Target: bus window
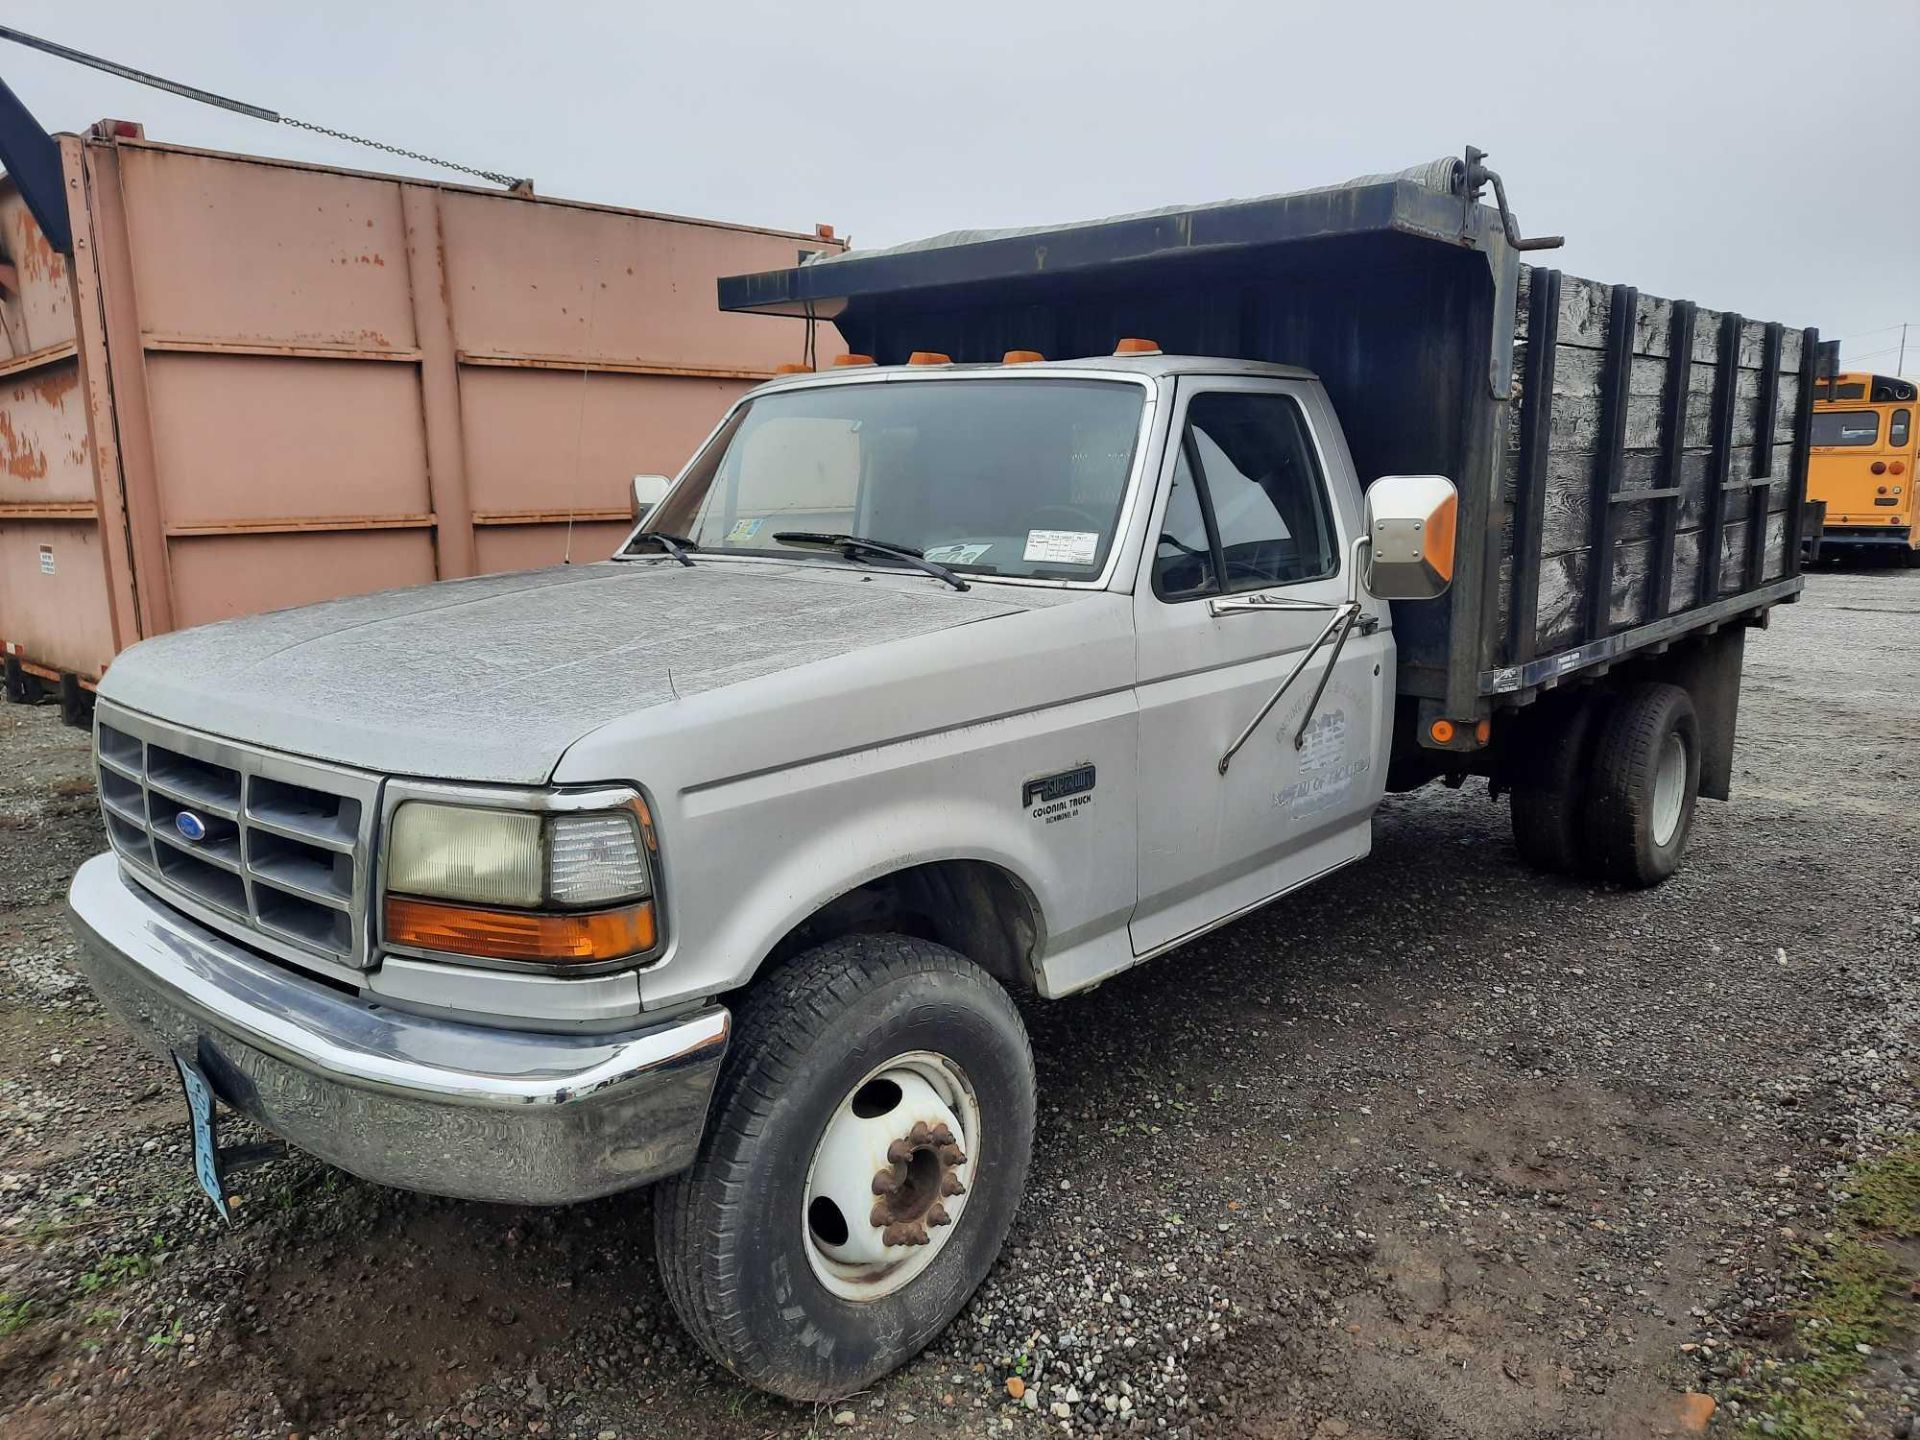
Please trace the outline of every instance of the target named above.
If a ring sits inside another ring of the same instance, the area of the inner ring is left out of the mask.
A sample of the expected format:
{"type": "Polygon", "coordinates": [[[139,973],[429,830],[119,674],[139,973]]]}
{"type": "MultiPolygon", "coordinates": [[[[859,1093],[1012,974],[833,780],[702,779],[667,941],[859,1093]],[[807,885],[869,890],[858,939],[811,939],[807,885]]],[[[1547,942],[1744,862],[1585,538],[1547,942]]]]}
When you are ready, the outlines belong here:
{"type": "Polygon", "coordinates": [[[1874,411],[1816,411],[1813,416],[1811,444],[1815,446],[1872,446],[1878,441],[1879,417],[1874,411]]]}
{"type": "Polygon", "coordinates": [[[1906,409],[1900,409],[1893,412],[1890,418],[1888,436],[1889,444],[1894,447],[1905,447],[1909,440],[1911,412],[1906,409]]]}

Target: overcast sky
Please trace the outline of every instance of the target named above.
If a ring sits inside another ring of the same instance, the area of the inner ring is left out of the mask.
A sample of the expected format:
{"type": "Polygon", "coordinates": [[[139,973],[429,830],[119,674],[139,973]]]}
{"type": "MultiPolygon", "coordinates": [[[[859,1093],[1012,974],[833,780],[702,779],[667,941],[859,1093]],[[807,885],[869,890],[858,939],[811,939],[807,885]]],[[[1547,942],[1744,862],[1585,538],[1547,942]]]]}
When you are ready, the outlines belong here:
{"type": "MultiPolygon", "coordinates": [[[[318,123],[535,180],[541,193],[796,229],[824,220],[868,246],[953,228],[1061,221],[1165,204],[1281,191],[1414,164],[1474,142],[1490,151],[1526,230],[1567,234],[1563,269],[1841,337],[1849,367],[1892,370],[1901,321],[1913,322],[1905,370],[1920,376],[1920,4],[1745,0],[1492,7],[1398,0],[1330,4],[989,0],[935,6],[843,0],[820,3],[441,3],[319,4],[7,0],[7,24],[318,123]]],[[[139,119],[156,140],[452,178],[442,173],[192,103],[0,43],[0,72],[49,129],[78,129],[103,116],[139,119]]]]}

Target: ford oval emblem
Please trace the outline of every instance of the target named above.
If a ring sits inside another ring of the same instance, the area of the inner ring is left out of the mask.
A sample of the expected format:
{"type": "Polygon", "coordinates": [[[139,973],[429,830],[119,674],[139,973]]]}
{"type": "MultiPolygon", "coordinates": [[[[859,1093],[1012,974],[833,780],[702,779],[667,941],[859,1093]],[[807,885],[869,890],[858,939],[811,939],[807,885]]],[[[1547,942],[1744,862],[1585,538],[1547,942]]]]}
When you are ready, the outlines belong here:
{"type": "Polygon", "coordinates": [[[176,830],[189,842],[199,842],[206,838],[208,831],[207,823],[192,811],[182,810],[176,815],[174,823],[176,830]]]}

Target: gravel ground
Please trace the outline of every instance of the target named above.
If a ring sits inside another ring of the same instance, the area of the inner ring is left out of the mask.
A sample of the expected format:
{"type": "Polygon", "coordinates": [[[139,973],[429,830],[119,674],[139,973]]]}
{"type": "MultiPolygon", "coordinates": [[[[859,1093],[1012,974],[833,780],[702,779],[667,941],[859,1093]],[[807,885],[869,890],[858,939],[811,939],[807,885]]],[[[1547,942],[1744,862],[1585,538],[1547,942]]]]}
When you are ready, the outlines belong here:
{"type": "MultiPolygon", "coordinates": [[[[1383,812],[1373,861],[1074,1001],[1028,1007],[1042,1090],[1032,1185],[1002,1263],[950,1331],[908,1369],[838,1407],[794,1408],[735,1387],[680,1337],[652,1271],[645,1195],[545,1213],[384,1192],[298,1157],[246,1173],[239,1223],[220,1229],[188,1177],[183,1106],[167,1072],[129,1048],[74,978],[58,898],[75,863],[100,846],[81,738],[47,709],[0,707],[0,1433],[39,1436],[633,1436],[1199,1434],[1399,1440],[1421,1437],[1640,1437],[1685,1429],[1714,1395],[1713,1434],[1759,1427],[1751,1383],[1796,1359],[1823,1238],[1845,1222],[1852,1168],[1913,1142],[1920,963],[1920,571],[1818,573],[1806,598],[1751,638],[1734,804],[1704,806],[1689,867],[1661,890],[1631,894],[1545,880],[1518,867],[1503,809],[1476,787],[1400,797],[1383,812]]],[[[1875,1235],[1901,1297],[1819,1431],[1769,1417],[1775,1434],[1907,1435],[1917,1399],[1920,1248],[1875,1235]]]]}

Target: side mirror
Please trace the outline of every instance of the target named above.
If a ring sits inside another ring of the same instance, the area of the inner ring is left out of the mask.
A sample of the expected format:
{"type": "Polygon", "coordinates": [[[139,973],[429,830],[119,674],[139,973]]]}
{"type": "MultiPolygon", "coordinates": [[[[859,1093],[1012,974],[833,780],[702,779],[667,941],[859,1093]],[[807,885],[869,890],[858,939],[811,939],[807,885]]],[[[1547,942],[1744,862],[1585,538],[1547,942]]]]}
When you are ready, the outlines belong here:
{"type": "Polygon", "coordinates": [[[1435,475],[1403,475],[1382,477],[1367,489],[1365,509],[1365,531],[1369,541],[1366,575],[1367,588],[1375,597],[1391,600],[1433,599],[1445,593],[1451,582],[1455,557],[1457,491],[1450,479],[1435,475]]]}
{"type": "Polygon", "coordinates": [[[633,521],[637,523],[645,518],[652,508],[666,495],[672,484],[670,477],[658,474],[642,474],[632,477],[630,503],[633,521]]]}

